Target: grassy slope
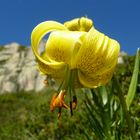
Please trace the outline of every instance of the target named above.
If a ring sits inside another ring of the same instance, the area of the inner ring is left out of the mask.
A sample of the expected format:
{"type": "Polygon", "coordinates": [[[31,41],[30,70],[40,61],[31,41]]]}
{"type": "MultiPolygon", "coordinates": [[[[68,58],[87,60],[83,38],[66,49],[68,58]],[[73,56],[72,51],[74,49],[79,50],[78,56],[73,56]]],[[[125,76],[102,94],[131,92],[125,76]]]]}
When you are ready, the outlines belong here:
{"type": "MultiPolygon", "coordinates": [[[[68,110],[63,109],[62,114],[62,116],[60,120],[57,119],[57,110],[55,110],[52,114],[49,110],[49,104],[51,97],[52,90],[48,89],[45,94],[44,92],[40,93],[25,93],[5,94],[0,96],[0,140],[43,140],[50,139],[48,140],[55,139],[79,139],[81,135],[79,134],[83,129],[81,124],[83,124],[87,121],[82,121],[83,116],[80,115],[82,110],[83,102],[82,104],[82,99],[78,98],[80,99],[78,106],[75,112],[73,117],[70,117],[70,114],[68,110]]],[[[80,97],[80,92],[79,95],[80,97]]]]}

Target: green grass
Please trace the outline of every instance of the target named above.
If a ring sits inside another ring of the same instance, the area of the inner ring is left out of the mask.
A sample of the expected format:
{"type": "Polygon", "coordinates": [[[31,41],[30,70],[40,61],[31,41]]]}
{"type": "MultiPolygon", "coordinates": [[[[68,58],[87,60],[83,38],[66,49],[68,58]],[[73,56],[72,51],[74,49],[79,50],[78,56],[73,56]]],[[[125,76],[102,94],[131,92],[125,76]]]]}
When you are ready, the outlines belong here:
{"type": "MultiPolygon", "coordinates": [[[[54,111],[54,113],[51,113],[49,109],[49,105],[50,101],[53,91],[49,88],[46,92],[34,93],[22,93],[4,94],[0,96],[0,140],[82,140],[87,139],[86,136],[87,134],[87,137],[94,138],[95,136],[90,124],[88,116],[85,105],[85,97],[81,90],[79,91],[78,96],[78,104],[77,108],[74,112],[74,116],[70,117],[70,112],[67,110],[63,109],[62,114],[62,116],[59,121],[57,118],[57,110],[54,111]]],[[[135,97],[134,101],[131,108],[131,114],[135,123],[136,132],[138,133],[140,130],[140,120],[138,116],[140,113],[140,106],[139,108],[138,103],[140,100],[140,96],[138,93],[135,97]]],[[[124,139],[129,140],[129,138],[124,139]]]]}
{"type": "MultiPolygon", "coordinates": [[[[54,111],[54,113],[51,113],[49,109],[49,105],[53,91],[49,88],[46,92],[38,93],[18,93],[4,94],[0,96],[0,140],[42,140],[67,139],[79,139],[81,135],[80,134],[84,129],[82,125],[82,124],[86,124],[87,119],[83,120],[84,117],[80,114],[82,114],[82,109],[84,105],[81,98],[79,98],[78,97],[79,101],[76,111],[74,111],[74,116],[70,117],[70,112],[67,110],[63,109],[62,114],[62,116],[59,121],[57,118],[57,110],[54,111]]],[[[81,94],[79,90],[79,97],[81,96],[81,94]]],[[[84,135],[80,138],[84,137],[84,135]]]]}

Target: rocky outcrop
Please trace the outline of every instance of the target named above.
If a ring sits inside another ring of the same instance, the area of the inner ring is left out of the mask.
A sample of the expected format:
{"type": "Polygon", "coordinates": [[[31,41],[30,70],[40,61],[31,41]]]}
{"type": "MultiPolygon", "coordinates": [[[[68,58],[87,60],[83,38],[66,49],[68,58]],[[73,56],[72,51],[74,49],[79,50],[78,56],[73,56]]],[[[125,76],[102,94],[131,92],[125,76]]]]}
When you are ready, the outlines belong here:
{"type": "Polygon", "coordinates": [[[38,91],[42,90],[44,87],[43,81],[45,77],[40,75],[36,68],[36,65],[35,58],[31,49],[31,47],[23,47],[16,43],[12,43],[1,47],[0,48],[0,94],[7,92],[29,91],[33,90],[38,91]]]}
{"type": "Polygon", "coordinates": [[[126,52],[122,51],[119,55],[118,60],[118,64],[125,64],[126,63],[124,58],[128,56],[128,54],[126,52]]]}

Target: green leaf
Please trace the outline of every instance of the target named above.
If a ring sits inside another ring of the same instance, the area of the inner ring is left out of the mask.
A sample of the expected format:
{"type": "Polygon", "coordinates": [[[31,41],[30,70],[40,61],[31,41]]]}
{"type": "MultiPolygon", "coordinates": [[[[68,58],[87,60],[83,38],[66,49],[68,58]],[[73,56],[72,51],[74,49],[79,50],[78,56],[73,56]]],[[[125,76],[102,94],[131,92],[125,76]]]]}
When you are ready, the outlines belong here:
{"type": "Polygon", "coordinates": [[[85,103],[87,109],[89,113],[88,118],[89,121],[92,129],[93,129],[95,134],[99,139],[99,140],[103,140],[104,138],[104,134],[101,124],[100,126],[100,122],[97,120],[96,115],[95,117],[91,109],[88,104],[85,103]]]}
{"type": "Polygon", "coordinates": [[[102,87],[99,87],[100,94],[102,98],[103,106],[107,104],[108,102],[108,96],[107,91],[105,86],[100,86],[102,87]]]}
{"type": "Polygon", "coordinates": [[[138,78],[139,66],[139,50],[138,48],[135,60],[135,63],[133,73],[130,84],[128,92],[126,97],[126,101],[128,109],[129,109],[130,106],[134,98],[136,90],[138,78]]]}

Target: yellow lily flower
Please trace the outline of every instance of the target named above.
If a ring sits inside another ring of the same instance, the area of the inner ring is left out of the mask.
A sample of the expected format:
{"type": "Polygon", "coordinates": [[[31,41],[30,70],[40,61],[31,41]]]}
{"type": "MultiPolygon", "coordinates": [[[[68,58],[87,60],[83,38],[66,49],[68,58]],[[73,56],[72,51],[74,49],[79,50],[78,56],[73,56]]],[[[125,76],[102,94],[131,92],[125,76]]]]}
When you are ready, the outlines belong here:
{"type": "Polygon", "coordinates": [[[63,24],[59,23],[55,21],[49,21],[43,22],[36,26],[32,32],[31,36],[31,40],[32,48],[37,60],[39,69],[43,74],[48,75],[56,79],[60,82],[63,82],[62,90],[67,90],[76,86],[86,87],[91,88],[95,88],[102,85],[106,84],[110,80],[112,76],[117,63],[118,56],[120,51],[120,46],[118,42],[110,38],[102,33],[98,31],[94,28],[92,20],[84,17],[78,18],[67,22],[63,24]],[[38,49],[39,44],[42,38],[49,32],[51,32],[48,38],[44,52],[41,54],[39,54],[38,49]]]}
{"type": "Polygon", "coordinates": [[[73,69],[77,69],[78,73],[78,78],[80,82],[83,86],[93,88],[104,84],[108,82],[112,76],[112,74],[116,65],[120,47],[118,42],[106,36],[95,29],[92,25],[92,20],[82,17],[81,19],[75,19],[71,21],[65,23],[64,25],[54,21],[47,21],[40,24],[33,30],[31,37],[32,48],[37,59],[39,68],[41,72],[47,75],[58,78],[63,79],[68,66],[70,70],[73,69]],[[50,35],[48,40],[46,44],[46,49],[42,55],[43,56],[39,55],[38,50],[38,45],[43,36],[50,32],[52,32],[50,35]]]}

